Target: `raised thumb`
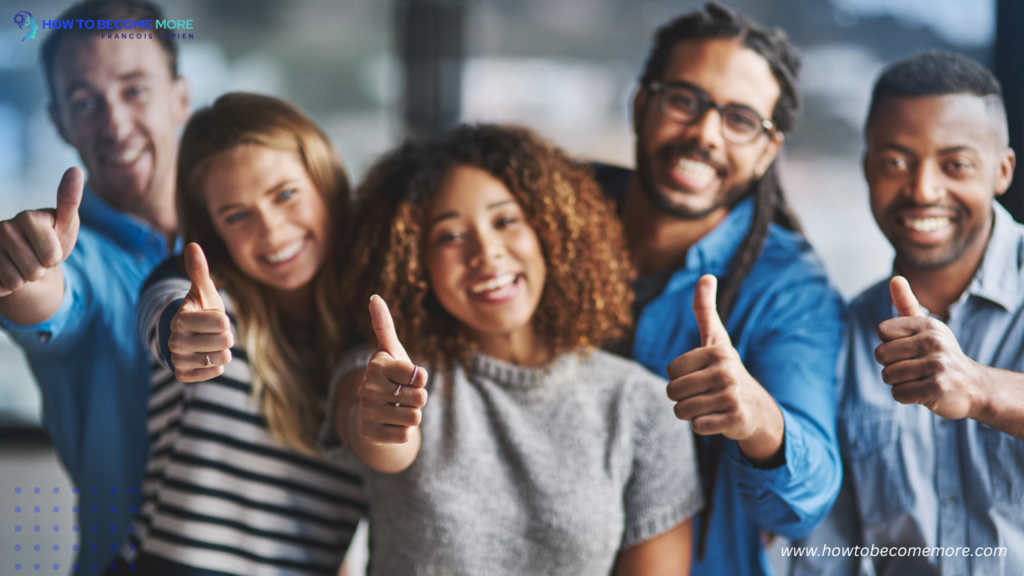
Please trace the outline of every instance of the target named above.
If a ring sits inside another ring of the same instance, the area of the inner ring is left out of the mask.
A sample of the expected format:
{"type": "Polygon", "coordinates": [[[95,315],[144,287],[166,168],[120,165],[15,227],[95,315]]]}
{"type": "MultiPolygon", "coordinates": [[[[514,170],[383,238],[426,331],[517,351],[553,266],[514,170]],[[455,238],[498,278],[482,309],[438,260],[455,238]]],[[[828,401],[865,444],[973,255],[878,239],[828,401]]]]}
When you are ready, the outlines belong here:
{"type": "Polygon", "coordinates": [[[378,349],[386,352],[394,358],[399,360],[410,361],[409,357],[398,338],[392,317],[385,301],[377,295],[373,295],[370,300],[369,309],[373,328],[378,341],[378,349]]]}
{"type": "Polygon", "coordinates": [[[54,228],[66,256],[74,245],[77,239],[79,224],[78,210],[82,199],[84,188],[84,176],[82,170],[76,167],[72,167],[65,172],[58,187],[55,215],[54,228]]]}
{"type": "Polygon", "coordinates": [[[707,273],[698,280],[693,301],[693,310],[701,334],[701,346],[711,346],[724,343],[731,343],[729,336],[718,314],[716,304],[717,278],[707,273]]]}
{"type": "Polygon", "coordinates": [[[918,316],[925,316],[907,280],[901,276],[894,276],[890,282],[890,292],[894,306],[901,317],[918,316]]]}
{"type": "Polygon", "coordinates": [[[186,301],[190,301],[200,310],[209,310],[224,311],[224,304],[210,275],[207,261],[201,247],[194,242],[185,247],[184,256],[186,271],[192,283],[186,301]]]}

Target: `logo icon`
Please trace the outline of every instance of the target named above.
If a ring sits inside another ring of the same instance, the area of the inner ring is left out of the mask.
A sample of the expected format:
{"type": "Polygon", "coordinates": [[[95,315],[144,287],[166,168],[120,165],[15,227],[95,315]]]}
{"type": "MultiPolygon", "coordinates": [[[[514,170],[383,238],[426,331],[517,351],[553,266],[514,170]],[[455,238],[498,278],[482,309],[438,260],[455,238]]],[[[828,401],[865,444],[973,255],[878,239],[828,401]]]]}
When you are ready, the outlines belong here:
{"type": "Polygon", "coordinates": [[[27,39],[35,39],[38,27],[35,23],[32,14],[26,11],[20,11],[15,14],[13,19],[20,29],[29,29],[29,31],[22,40],[22,42],[27,39]]]}

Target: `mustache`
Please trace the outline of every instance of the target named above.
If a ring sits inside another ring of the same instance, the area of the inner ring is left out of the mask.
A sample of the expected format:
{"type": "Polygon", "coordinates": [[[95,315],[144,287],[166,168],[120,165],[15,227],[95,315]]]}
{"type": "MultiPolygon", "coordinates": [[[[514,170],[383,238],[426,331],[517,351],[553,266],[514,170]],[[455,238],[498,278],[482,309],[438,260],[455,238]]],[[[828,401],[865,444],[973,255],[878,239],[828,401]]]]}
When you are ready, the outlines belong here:
{"type": "Polygon", "coordinates": [[[963,209],[955,205],[934,203],[926,204],[919,203],[909,199],[907,200],[898,200],[890,205],[886,210],[889,215],[895,215],[901,211],[911,209],[938,209],[952,212],[958,217],[964,214],[963,209]]]}
{"type": "Polygon", "coordinates": [[[722,172],[726,169],[722,164],[713,160],[710,151],[699,146],[691,144],[687,145],[671,144],[666,144],[658,149],[656,153],[658,157],[665,159],[673,156],[678,156],[697,159],[711,166],[718,172],[722,172]]]}

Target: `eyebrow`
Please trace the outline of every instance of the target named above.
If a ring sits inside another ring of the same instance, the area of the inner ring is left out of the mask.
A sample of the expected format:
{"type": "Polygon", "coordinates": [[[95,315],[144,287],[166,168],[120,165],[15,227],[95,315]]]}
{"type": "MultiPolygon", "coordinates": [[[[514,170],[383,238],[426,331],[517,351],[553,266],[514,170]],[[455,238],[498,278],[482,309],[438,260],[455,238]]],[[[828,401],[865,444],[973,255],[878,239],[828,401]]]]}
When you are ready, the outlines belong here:
{"type": "MultiPolygon", "coordinates": [[[[451,211],[439,215],[432,220],[428,225],[428,229],[430,229],[441,221],[457,217],[458,213],[455,211],[451,211]]],[[[488,205],[487,204],[486,209],[491,210],[506,204],[516,202],[512,199],[499,201],[488,205]]]]}
{"type": "MultiPolygon", "coordinates": [[[[958,145],[940,149],[938,152],[939,155],[946,155],[963,151],[976,152],[978,151],[975,147],[968,145],[958,145]]],[[[916,157],[918,155],[915,152],[905,147],[892,143],[887,143],[882,146],[882,149],[894,150],[907,155],[916,157]]]]}
{"type": "MultiPolygon", "coordinates": [[[[273,194],[285,187],[293,183],[292,179],[288,178],[283,180],[275,185],[269,188],[264,192],[263,196],[265,196],[273,194]]],[[[217,210],[216,215],[220,215],[242,205],[236,204],[231,204],[222,207],[217,210]]]]}

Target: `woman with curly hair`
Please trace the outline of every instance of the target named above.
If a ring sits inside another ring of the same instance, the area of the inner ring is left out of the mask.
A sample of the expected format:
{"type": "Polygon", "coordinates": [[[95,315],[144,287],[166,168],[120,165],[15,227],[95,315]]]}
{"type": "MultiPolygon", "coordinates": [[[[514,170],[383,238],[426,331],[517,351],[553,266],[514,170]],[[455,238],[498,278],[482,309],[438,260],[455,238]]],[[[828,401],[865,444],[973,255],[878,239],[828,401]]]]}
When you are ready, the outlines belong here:
{"type": "Polygon", "coordinates": [[[406,144],[373,167],[357,193],[360,203],[345,293],[360,296],[346,308],[357,311],[369,302],[370,314],[359,319],[366,338],[378,342],[375,351],[366,346],[349,353],[337,370],[334,431],[341,443],[367,467],[372,574],[689,574],[692,540],[691,518],[703,505],[689,427],[672,415],[663,381],[632,362],[600,350],[601,345],[626,336],[630,323],[631,273],[620,223],[586,169],[523,128],[466,125],[432,142],[406,144]]]}

